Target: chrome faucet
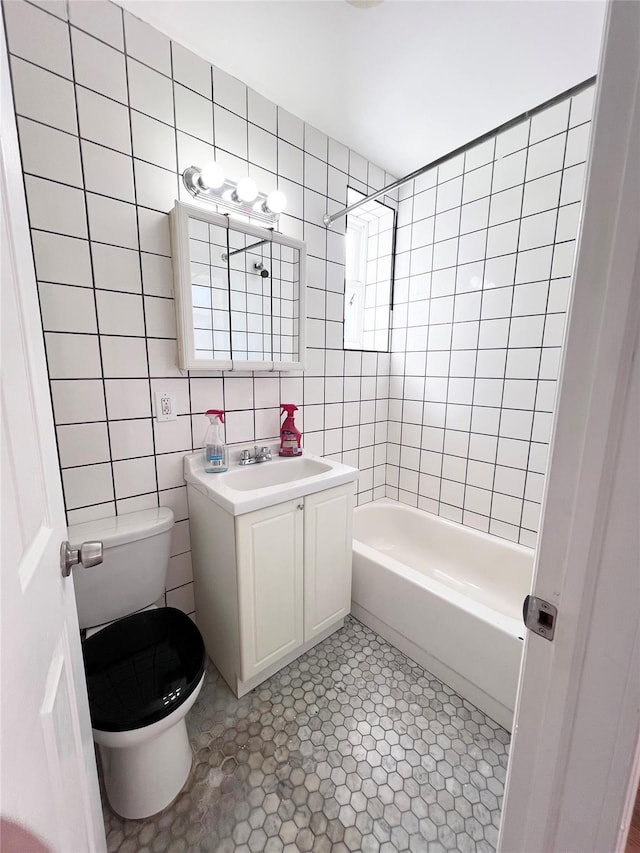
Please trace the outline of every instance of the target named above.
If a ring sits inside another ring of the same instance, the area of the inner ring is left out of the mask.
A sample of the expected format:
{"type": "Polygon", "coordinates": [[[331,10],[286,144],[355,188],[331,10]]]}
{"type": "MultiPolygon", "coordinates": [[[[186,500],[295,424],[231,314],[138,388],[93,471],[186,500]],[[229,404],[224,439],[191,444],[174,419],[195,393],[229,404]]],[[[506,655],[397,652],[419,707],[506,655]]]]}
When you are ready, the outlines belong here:
{"type": "Polygon", "coordinates": [[[246,449],[241,452],[239,463],[241,465],[247,465],[271,460],[272,456],[271,449],[264,445],[258,452],[258,447],[254,447],[254,453],[252,455],[250,450],[246,449]]]}

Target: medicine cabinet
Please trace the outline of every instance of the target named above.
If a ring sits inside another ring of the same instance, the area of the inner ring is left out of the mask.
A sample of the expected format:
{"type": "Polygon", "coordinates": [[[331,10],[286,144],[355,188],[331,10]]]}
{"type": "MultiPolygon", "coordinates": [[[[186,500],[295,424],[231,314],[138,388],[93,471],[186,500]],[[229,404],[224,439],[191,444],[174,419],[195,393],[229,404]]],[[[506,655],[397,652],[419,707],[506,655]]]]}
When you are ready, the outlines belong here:
{"type": "Polygon", "coordinates": [[[304,243],[279,233],[177,201],[171,214],[171,227],[180,368],[191,370],[267,370],[290,371],[304,369],[305,351],[305,299],[306,249],[304,243]]]}

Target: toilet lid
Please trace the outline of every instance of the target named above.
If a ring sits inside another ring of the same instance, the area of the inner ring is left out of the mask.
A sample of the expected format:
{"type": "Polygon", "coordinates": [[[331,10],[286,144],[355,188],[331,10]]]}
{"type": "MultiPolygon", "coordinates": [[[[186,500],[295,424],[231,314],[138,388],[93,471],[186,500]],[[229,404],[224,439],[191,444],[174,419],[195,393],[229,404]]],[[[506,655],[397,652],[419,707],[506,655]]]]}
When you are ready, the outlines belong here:
{"type": "Polygon", "coordinates": [[[93,728],[105,731],[124,731],[149,725],[169,715],[184,702],[198,685],[203,674],[206,658],[203,640],[197,628],[190,618],[176,608],[161,608],[137,613],[121,619],[88,638],[82,644],[93,728]]]}

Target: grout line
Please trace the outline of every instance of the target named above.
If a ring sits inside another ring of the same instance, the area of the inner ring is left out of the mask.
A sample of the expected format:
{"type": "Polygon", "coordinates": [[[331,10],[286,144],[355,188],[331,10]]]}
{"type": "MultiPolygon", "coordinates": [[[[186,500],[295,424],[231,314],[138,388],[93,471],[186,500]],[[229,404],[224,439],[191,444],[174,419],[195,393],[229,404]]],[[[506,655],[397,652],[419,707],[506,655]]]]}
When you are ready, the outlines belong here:
{"type": "MultiPolygon", "coordinates": [[[[97,294],[95,286],[95,267],[94,263],[88,200],[88,193],[86,189],[84,151],[78,134],[78,147],[81,173],[83,185],[81,189],[85,211],[88,252],[90,266],[96,324],[96,338],[100,364],[100,379],[102,387],[105,411],[105,416],[107,420],[106,437],[109,456],[108,462],[110,471],[114,506],[116,499],[116,488],[114,464],[110,432],[108,424],[108,403],[105,376],[104,355],[102,341],[100,333],[100,318],[97,294]]],[[[69,22],[68,26],[69,38],[69,48],[76,120],[79,134],[80,126],[80,120],[77,99],[75,60],[71,36],[71,26],[69,22]]],[[[67,502],[65,497],[65,507],[67,502]]]]}
{"type": "MultiPolygon", "coordinates": [[[[123,43],[125,59],[125,76],[127,95],[127,104],[131,150],[133,188],[136,205],[136,232],[138,247],[137,251],[141,285],[141,303],[143,319],[146,363],[149,403],[151,418],[151,436],[153,452],[156,501],[156,505],[159,505],[159,492],[155,425],[156,421],[153,416],[153,399],[151,369],[149,350],[149,344],[146,293],[144,269],[142,261],[142,253],[138,204],[138,189],[136,177],[132,114],[130,92],[129,57],[127,53],[127,35],[124,23],[124,13],[121,12],[123,29],[123,43]]],[[[175,104],[173,98],[173,85],[172,87],[172,106],[175,120],[175,104]]],[[[116,501],[116,513],[119,505],[116,501]]]]}

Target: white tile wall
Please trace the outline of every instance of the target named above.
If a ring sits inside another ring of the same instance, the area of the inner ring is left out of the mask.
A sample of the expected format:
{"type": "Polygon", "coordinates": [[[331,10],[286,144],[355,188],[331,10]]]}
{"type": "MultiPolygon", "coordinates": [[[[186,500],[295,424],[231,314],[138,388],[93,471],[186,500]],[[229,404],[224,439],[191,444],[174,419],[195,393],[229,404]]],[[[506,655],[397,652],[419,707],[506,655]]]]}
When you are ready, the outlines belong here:
{"type": "Polygon", "coordinates": [[[161,504],[173,508],[177,521],[166,597],[167,603],[193,611],[186,489],[182,475],[183,453],[200,446],[206,423],[203,412],[211,407],[227,409],[227,441],[249,443],[279,436],[279,401],[295,402],[306,448],[360,466],[359,501],[385,496],[385,480],[389,354],[342,351],[344,263],[340,222],[328,235],[321,216],[345,206],[348,182],[365,192],[391,182],[393,177],[221,71],[109,2],[70,0],[68,22],[25,0],[3,3],[30,218],[68,520],[74,522],[161,504]],[[200,165],[215,155],[233,178],[251,172],[265,192],[279,185],[289,199],[281,230],[307,242],[311,346],[306,375],[186,375],[177,368],[168,214],[180,192],[179,172],[192,163],[200,165]],[[153,390],[169,388],[179,400],[177,421],[158,424],[151,419],[153,390]]]}
{"type": "Polygon", "coordinates": [[[389,496],[476,528],[531,546],[536,540],[582,190],[593,96],[591,87],[559,103],[438,167],[404,188],[399,206],[394,319],[392,338],[386,491],[389,496]]]}

